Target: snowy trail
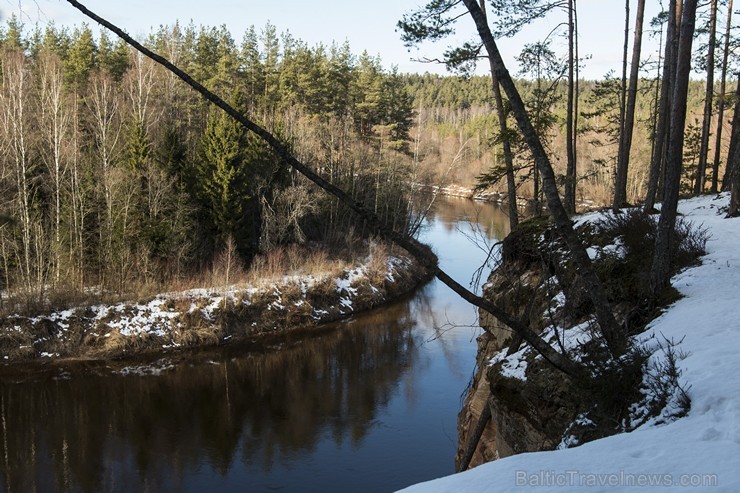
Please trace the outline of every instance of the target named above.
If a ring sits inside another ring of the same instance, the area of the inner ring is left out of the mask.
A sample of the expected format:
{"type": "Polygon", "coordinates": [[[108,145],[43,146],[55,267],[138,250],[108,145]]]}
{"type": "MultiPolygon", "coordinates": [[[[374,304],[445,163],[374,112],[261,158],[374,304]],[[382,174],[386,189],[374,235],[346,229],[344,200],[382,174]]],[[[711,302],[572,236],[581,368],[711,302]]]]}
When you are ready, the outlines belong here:
{"type": "Polygon", "coordinates": [[[682,342],[678,349],[689,354],[678,363],[683,372],[681,380],[688,385],[692,406],[688,416],[664,425],[648,424],[632,432],[601,439],[576,448],[518,455],[483,465],[469,471],[409,487],[403,492],[518,492],[531,490],[539,492],[600,491],[685,491],[740,492],[740,218],[726,219],[719,209],[728,203],[729,195],[718,196],[701,197],[679,202],[679,209],[689,220],[708,229],[710,237],[702,264],[676,275],[672,283],[684,296],[652,323],[642,337],[654,336],[682,342]]]}

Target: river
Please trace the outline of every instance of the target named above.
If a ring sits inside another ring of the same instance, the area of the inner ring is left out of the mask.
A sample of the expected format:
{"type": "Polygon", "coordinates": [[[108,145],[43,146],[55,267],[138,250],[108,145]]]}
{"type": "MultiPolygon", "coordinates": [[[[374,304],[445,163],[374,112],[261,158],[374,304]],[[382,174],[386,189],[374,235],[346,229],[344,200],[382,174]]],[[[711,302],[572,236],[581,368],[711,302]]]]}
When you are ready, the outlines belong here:
{"type": "MultiPolygon", "coordinates": [[[[318,333],[294,332],[287,337],[126,362],[68,364],[0,379],[0,484],[7,493],[61,491],[104,492],[250,492],[254,491],[307,492],[386,492],[451,473],[457,445],[456,417],[475,362],[477,327],[475,310],[435,279],[406,299],[321,329],[318,333]]],[[[497,206],[458,199],[441,199],[431,214],[421,240],[434,246],[444,270],[466,285],[486,253],[467,237],[503,238],[508,220],[497,206]]]]}

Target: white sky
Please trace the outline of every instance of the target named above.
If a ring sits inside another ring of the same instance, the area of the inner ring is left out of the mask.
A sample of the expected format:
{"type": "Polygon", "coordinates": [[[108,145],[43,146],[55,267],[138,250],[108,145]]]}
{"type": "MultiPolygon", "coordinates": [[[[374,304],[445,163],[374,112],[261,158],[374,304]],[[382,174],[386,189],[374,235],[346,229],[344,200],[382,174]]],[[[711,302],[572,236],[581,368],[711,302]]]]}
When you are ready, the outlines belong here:
{"type": "MultiPolygon", "coordinates": [[[[82,0],[84,5],[134,35],[146,34],[155,26],[172,24],[177,20],[186,25],[192,19],[196,25],[226,25],[238,43],[250,25],[260,28],[270,21],[281,32],[287,30],[310,45],[349,41],[353,52],[359,53],[365,50],[374,55],[379,53],[385,66],[397,65],[401,72],[429,72],[444,73],[444,67],[410,61],[411,58],[438,57],[452,41],[446,40],[436,44],[426,44],[421,51],[408,52],[395,31],[397,22],[404,14],[424,4],[427,0],[377,0],[373,1],[305,0],[268,1],[264,0],[211,0],[207,1],[175,0],[82,0]]],[[[601,78],[610,68],[619,73],[622,54],[624,19],[624,0],[580,0],[578,4],[581,55],[592,55],[581,75],[587,78],[601,78]]],[[[87,20],[64,0],[0,0],[0,11],[3,21],[12,13],[22,12],[21,18],[27,26],[54,21],[57,26],[79,24],[87,20]]],[[[513,58],[525,43],[533,42],[547,35],[561,20],[555,12],[550,20],[542,20],[513,39],[500,41],[499,45],[512,73],[518,71],[513,58]]],[[[472,20],[466,16],[458,22],[459,40],[472,39],[474,33],[472,20]]],[[[659,1],[651,0],[647,8],[646,23],[659,11],[659,1]]],[[[645,56],[657,49],[657,40],[646,37],[643,46],[645,56]]],[[[479,72],[486,72],[482,63],[479,72]]]]}

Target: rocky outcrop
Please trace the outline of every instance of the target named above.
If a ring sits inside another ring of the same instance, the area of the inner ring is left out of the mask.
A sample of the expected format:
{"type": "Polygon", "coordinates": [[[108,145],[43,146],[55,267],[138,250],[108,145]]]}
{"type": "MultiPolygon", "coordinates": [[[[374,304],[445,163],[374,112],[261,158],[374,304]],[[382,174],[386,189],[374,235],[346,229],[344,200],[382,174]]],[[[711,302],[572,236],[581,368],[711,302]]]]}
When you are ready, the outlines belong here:
{"type": "Polygon", "coordinates": [[[510,341],[509,332],[494,319],[488,319],[490,332],[485,332],[478,339],[477,371],[458,418],[458,450],[455,460],[456,471],[464,470],[475,467],[480,464],[519,453],[554,449],[561,442],[564,432],[576,416],[576,403],[571,391],[571,382],[562,374],[540,360],[534,360],[527,367],[525,380],[505,375],[497,364],[491,365],[490,361],[496,353],[506,350],[510,341]]]}
{"type": "Polygon", "coordinates": [[[455,459],[455,467],[457,471],[464,470],[501,457],[497,440],[496,427],[491,424],[491,393],[486,368],[492,354],[501,347],[490,334],[484,333],[477,338],[478,348],[476,366],[477,370],[461,411],[458,416],[458,449],[455,459]]]}
{"type": "MultiPolygon", "coordinates": [[[[459,443],[455,463],[457,470],[465,470],[489,461],[519,453],[553,449],[559,444],[566,429],[575,417],[576,407],[567,378],[540,359],[532,357],[526,366],[525,375],[513,376],[502,370],[500,364],[491,364],[492,358],[498,353],[508,351],[512,343],[512,332],[488,313],[480,312],[480,323],[486,330],[478,339],[477,371],[458,417],[458,431],[459,443]]],[[[517,232],[504,242],[504,264],[491,274],[484,288],[484,296],[494,301],[505,309],[528,321],[531,327],[542,330],[544,313],[552,300],[552,295],[547,288],[547,274],[541,270],[541,263],[527,261],[526,249],[519,242],[517,255],[512,254],[510,245],[521,233],[517,232]]]]}
{"type": "MultiPolygon", "coordinates": [[[[677,378],[675,362],[668,357],[665,363],[647,365],[653,350],[645,348],[637,338],[659,311],[647,301],[650,295],[649,277],[656,226],[655,218],[638,210],[619,214],[580,218],[577,229],[608,295],[610,304],[618,323],[630,330],[632,337],[628,349],[616,360],[606,346],[594,318],[594,310],[579,273],[557,233],[544,217],[523,222],[504,239],[500,265],[490,276],[484,288],[484,296],[540,334],[547,343],[579,365],[580,370],[571,378],[556,370],[528,346],[521,346],[492,316],[481,313],[481,324],[487,332],[479,341],[478,371],[459,417],[459,449],[456,462],[459,471],[483,462],[513,454],[552,449],[560,445],[573,446],[614,434],[633,430],[651,417],[685,414],[691,403],[677,378]],[[673,395],[682,395],[678,413],[665,410],[673,395]],[[670,382],[668,392],[659,389],[665,386],[661,382],[670,382]]],[[[680,223],[676,229],[675,270],[688,266],[703,254],[706,239],[702,232],[680,223]]],[[[674,300],[675,293],[669,289],[652,303],[666,303],[674,300]]]]}

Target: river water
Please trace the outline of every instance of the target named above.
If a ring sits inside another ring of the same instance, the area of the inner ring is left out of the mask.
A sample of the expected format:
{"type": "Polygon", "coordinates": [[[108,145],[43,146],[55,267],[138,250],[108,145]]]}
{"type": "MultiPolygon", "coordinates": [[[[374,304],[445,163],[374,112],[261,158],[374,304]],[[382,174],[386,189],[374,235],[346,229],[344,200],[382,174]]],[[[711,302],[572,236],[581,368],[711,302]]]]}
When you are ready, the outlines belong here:
{"type": "MultiPolygon", "coordinates": [[[[457,443],[456,416],[475,361],[477,327],[475,310],[435,279],[406,299],[322,329],[319,333],[293,333],[283,338],[131,362],[74,364],[0,378],[0,484],[7,493],[64,491],[301,492],[384,492],[452,473],[457,443]]],[[[485,252],[467,237],[502,238],[507,220],[497,206],[443,198],[432,212],[421,239],[434,246],[444,269],[464,285],[485,257],[485,252]]]]}

